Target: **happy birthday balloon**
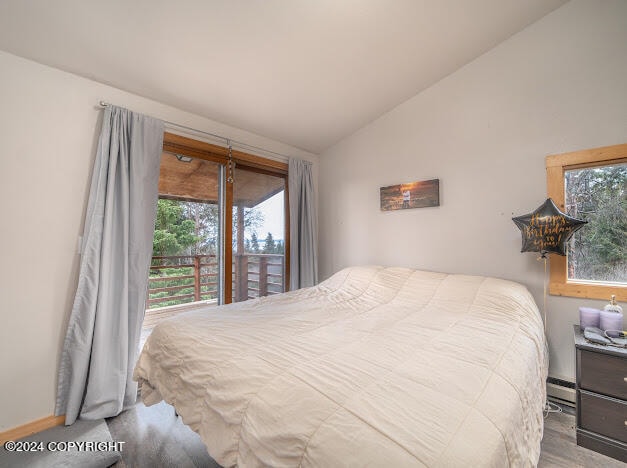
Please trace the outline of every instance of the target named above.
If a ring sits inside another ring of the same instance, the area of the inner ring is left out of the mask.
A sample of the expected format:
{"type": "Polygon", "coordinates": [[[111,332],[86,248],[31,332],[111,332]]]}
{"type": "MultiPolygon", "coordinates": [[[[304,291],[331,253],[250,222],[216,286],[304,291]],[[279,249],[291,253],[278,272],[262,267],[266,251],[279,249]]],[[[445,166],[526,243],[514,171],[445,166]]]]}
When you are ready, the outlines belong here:
{"type": "Polygon", "coordinates": [[[551,198],[548,198],[541,206],[531,213],[511,218],[521,231],[522,237],[522,247],[521,252],[540,252],[544,258],[548,252],[554,252],[565,257],[567,249],[567,244],[573,233],[582,227],[588,222],[571,217],[560,211],[551,198]]]}

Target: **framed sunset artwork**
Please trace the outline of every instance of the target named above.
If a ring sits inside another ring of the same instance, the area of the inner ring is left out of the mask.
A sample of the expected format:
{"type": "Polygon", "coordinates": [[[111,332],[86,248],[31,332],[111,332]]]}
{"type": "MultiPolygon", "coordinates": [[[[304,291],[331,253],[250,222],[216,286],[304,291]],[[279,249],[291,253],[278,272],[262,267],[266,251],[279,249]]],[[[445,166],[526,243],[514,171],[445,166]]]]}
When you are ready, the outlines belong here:
{"type": "Polygon", "coordinates": [[[380,188],[380,207],[382,211],[386,211],[439,206],[439,179],[430,179],[432,180],[420,181],[390,186],[380,188]]]}

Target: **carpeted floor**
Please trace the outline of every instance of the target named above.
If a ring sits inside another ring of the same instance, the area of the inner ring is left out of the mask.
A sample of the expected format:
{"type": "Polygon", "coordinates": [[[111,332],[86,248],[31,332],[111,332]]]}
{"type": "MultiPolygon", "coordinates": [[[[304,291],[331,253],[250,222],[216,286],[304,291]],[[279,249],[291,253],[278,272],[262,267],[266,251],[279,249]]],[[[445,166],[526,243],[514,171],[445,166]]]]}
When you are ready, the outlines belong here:
{"type": "Polygon", "coordinates": [[[19,440],[13,445],[14,451],[9,451],[4,447],[0,448],[0,467],[57,468],[103,468],[111,466],[121,459],[120,444],[113,441],[105,420],[91,421],[78,420],[72,426],[58,426],[19,440]]]}

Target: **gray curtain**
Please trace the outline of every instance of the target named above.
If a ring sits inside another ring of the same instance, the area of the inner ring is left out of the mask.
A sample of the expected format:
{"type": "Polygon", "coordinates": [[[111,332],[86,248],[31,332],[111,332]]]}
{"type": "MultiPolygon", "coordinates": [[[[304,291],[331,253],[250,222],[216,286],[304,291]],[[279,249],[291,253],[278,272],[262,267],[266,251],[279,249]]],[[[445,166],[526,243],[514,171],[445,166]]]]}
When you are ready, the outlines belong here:
{"type": "Polygon", "coordinates": [[[78,419],[97,419],[116,415],[136,402],[137,385],[131,378],[138,351],[138,344],[144,313],[147,281],[151,256],[164,128],[164,122],[110,105],[105,109],[92,178],[84,230],[78,286],[61,355],[55,415],[66,415],[66,426],[78,419]]]}
{"type": "Polygon", "coordinates": [[[317,219],[315,211],[315,204],[313,180],[311,162],[289,158],[288,186],[290,219],[290,290],[294,290],[315,285],[318,281],[317,234],[317,219]]]}

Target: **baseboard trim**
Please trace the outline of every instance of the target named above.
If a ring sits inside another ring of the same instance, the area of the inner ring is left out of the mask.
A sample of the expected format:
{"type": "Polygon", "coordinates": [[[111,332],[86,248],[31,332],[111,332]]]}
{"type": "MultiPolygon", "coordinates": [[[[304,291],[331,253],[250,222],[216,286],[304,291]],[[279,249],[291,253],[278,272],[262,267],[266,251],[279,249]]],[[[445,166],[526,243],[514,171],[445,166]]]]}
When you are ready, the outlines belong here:
{"type": "Polygon", "coordinates": [[[3,432],[0,432],[0,444],[10,440],[14,441],[56,426],[63,425],[65,422],[65,415],[59,416],[55,416],[51,415],[25,424],[3,432]]]}
{"type": "Polygon", "coordinates": [[[547,383],[551,383],[557,385],[568,388],[575,389],[576,386],[574,382],[552,377],[548,376],[550,377],[547,377],[547,383]]]}
{"type": "Polygon", "coordinates": [[[576,397],[576,393],[575,389],[569,385],[567,386],[554,383],[548,381],[546,385],[547,395],[549,398],[553,398],[557,400],[561,403],[569,404],[571,406],[575,406],[576,397]]]}

